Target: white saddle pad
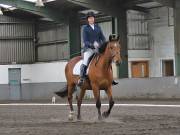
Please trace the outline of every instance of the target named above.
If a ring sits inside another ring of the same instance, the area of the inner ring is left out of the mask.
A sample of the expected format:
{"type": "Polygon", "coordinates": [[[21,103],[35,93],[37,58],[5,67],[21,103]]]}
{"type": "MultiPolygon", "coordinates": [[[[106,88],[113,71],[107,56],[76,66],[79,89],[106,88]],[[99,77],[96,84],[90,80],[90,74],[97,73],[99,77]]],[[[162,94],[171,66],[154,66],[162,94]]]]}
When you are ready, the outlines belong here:
{"type": "MultiPolygon", "coordinates": [[[[74,68],[73,68],[73,75],[80,75],[80,68],[82,63],[82,60],[80,60],[79,62],[76,63],[76,65],[74,66],[74,68]]],[[[87,71],[86,71],[86,76],[88,74],[88,71],[89,71],[89,65],[87,71]]],[[[90,64],[89,64],[90,65],[90,64]]]]}

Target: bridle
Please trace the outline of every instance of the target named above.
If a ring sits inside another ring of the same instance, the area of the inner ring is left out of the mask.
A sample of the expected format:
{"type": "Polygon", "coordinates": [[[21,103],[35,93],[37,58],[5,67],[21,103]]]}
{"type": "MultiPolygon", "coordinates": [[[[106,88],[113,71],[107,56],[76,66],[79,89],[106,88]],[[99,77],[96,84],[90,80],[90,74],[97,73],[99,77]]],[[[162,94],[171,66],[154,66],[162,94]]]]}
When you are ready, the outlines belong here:
{"type": "MultiPolygon", "coordinates": [[[[117,52],[116,50],[112,50],[114,49],[110,47],[109,48],[111,52],[112,57],[111,55],[112,60],[115,56],[116,56],[117,52]]],[[[112,46],[117,46],[117,44],[116,42],[115,45],[112,46]]],[[[117,42],[118,42],[118,41],[117,40],[117,42]]]]}

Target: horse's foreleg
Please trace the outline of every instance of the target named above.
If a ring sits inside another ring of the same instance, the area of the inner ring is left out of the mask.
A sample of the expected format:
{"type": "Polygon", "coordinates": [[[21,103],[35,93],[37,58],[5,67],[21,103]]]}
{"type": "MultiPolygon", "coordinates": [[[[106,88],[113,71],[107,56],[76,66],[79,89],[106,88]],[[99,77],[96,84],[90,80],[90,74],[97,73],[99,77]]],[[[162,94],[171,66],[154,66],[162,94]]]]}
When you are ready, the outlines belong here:
{"type": "Polygon", "coordinates": [[[112,95],[112,88],[110,87],[106,92],[108,96],[109,102],[109,109],[103,113],[103,117],[106,117],[104,118],[108,117],[114,104],[113,98],[112,95]]]}
{"type": "Polygon", "coordinates": [[[96,107],[98,110],[98,119],[101,120],[102,119],[101,112],[101,104],[100,95],[100,91],[97,87],[93,86],[95,87],[92,86],[93,90],[93,92],[96,102],[96,107]]]}
{"type": "Polygon", "coordinates": [[[96,101],[96,106],[98,110],[98,119],[101,120],[102,119],[101,112],[101,101],[99,96],[98,99],[96,101]]]}
{"type": "Polygon", "coordinates": [[[73,88],[75,87],[72,86],[68,86],[68,100],[70,108],[69,119],[69,120],[73,120],[74,109],[73,108],[72,101],[73,95],[72,97],[73,92],[73,88]]]}
{"type": "Polygon", "coordinates": [[[80,120],[81,118],[81,108],[82,100],[84,96],[85,92],[85,89],[81,89],[80,94],[78,96],[77,102],[78,110],[77,119],[80,120]]]}

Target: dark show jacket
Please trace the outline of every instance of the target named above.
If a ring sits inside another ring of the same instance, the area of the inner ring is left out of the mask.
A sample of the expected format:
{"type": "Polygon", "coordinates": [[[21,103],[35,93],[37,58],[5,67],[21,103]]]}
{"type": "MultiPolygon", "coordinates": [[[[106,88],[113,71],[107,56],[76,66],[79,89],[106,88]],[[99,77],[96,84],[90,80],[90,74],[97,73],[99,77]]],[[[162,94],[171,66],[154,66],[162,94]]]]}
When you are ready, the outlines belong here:
{"type": "Polygon", "coordinates": [[[101,26],[99,26],[96,24],[94,24],[94,31],[93,29],[89,24],[87,25],[85,25],[83,29],[83,36],[84,50],[89,49],[87,48],[92,48],[90,47],[94,45],[93,44],[95,41],[99,43],[100,45],[104,43],[106,40],[104,36],[100,27],[101,26]]]}

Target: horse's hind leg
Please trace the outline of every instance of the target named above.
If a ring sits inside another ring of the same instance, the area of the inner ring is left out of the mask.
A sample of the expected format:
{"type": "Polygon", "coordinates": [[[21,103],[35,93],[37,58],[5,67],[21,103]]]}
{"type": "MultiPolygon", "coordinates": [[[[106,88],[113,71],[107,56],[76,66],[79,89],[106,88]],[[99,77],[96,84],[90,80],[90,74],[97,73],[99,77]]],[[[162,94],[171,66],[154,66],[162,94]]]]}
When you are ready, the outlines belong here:
{"type": "Polygon", "coordinates": [[[72,101],[73,95],[72,97],[74,86],[75,85],[68,85],[68,100],[70,108],[69,119],[69,120],[73,120],[74,109],[73,108],[72,101]]]}
{"type": "Polygon", "coordinates": [[[114,104],[114,103],[112,95],[112,88],[110,87],[106,92],[108,96],[109,102],[109,109],[107,111],[103,112],[102,116],[103,114],[103,117],[107,118],[109,115],[114,104]]]}
{"type": "Polygon", "coordinates": [[[77,119],[80,120],[81,118],[81,108],[82,100],[84,96],[85,92],[85,89],[81,89],[80,94],[78,96],[77,102],[78,110],[77,119]]]}

